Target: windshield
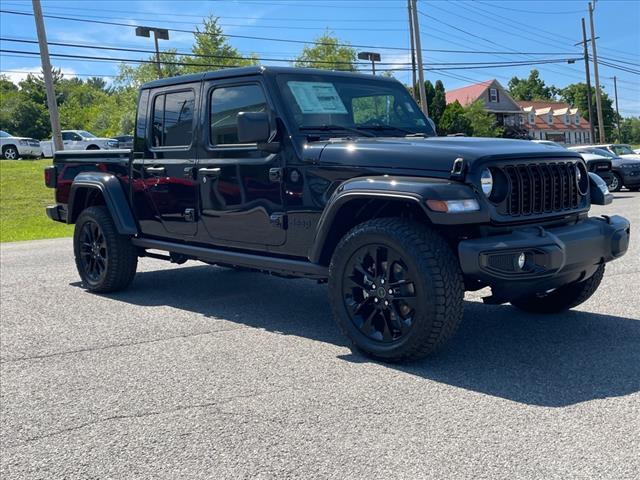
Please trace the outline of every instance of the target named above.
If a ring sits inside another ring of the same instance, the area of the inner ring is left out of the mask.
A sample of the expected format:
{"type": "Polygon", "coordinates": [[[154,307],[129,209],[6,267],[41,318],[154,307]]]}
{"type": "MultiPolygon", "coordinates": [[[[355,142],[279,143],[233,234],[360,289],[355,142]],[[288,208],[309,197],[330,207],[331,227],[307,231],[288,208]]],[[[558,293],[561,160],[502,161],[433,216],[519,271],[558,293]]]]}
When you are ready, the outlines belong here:
{"type": "Polygon", "coordinates": [[[276,78],[290,114],[300,130],[329,131],[347,135],[376,136],[395,136],[416,135],[435,136],[434,132],[423,113],[404,87],[396,82],[356,77],[345,77],[327,74],[283,74],[276,78]]]}
{"type": "Polygon", "coordinates": [[[599,155],[611,158],[616,158],[616,155],[609,151],[604,149],[595,148],[590,150],[590,153],[597,155],[599,155]]]}
{"type": "Polygon", "coordinates": [[[12,136],[8,133],[4,131],[0,131],[0,138],[8,138],[12,136]]]}
{"type": "Polygon", "coordinates": [[[613,145],[611,147],[616,154],[619,155],[624,155],[635,154],[631,148],[627,145],[613,145]]]}
{"type": "Polygon", "coordinates": [[[81,136],[85,138],[97,138],[96,136],[89,132],[85,131],[77,131],[77,133],[81,136]]]}

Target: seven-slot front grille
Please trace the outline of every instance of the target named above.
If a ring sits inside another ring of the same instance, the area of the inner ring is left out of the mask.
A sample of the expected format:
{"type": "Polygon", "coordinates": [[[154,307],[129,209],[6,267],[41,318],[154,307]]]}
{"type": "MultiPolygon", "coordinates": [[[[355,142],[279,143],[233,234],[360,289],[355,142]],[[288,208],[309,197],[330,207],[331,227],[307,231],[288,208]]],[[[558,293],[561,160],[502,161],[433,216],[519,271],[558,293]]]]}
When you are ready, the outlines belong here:
{"type": "Polygon", "coordinates": [[[556,162],[552,163],[545,163],[514,165],[508,165],[500,167],[509,181],[509,192],[505,201],[507,214],[513,216],[537,214],[558,212],[577,208],[580,200],[580,195],[578,190],[575,164],[571,162],[556,162]]]}

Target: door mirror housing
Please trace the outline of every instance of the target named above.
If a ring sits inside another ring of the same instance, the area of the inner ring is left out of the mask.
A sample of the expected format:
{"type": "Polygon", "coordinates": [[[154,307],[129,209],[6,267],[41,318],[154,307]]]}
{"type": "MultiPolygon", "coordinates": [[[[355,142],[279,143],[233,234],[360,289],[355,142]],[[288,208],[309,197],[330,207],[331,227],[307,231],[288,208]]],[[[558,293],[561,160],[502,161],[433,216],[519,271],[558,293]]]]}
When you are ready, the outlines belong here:
{"type": "Polygon", "coordinates": [[[270,125],[268,112],[241,112],[237,114],[237,123],[238,139],[240,143],[265,143],[269,140],[270,134],[270,125]]]}

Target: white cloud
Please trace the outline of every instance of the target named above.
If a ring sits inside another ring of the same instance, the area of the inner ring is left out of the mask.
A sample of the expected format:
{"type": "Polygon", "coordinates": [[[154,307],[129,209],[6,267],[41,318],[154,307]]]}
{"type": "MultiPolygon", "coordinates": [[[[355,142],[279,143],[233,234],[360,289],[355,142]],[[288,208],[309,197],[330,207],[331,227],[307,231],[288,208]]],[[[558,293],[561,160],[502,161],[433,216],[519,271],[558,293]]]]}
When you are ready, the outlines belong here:
{"type": "MultiPolygon", "coordinates": [[[[21,81],[25,79],[29,74],[41,75],[41,66],[35,66],[33,67],[17,67],[6,70],[2,70],[2,74],[8,77],[13,83],[17,84],[21,81]]],[[[66,78],[75,77],[76,75],[75,70],[70,68],[63,67],[61,70],[63,74],[66,78]]]]}

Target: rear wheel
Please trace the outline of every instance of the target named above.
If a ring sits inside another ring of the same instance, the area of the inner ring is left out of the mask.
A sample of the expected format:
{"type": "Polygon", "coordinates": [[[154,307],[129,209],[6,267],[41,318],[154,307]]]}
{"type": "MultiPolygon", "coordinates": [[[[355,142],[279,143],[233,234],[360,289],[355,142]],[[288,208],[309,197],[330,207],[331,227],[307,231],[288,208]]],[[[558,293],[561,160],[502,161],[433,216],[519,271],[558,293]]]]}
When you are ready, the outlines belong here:
{"type": "Polygon", "coordinates": [[[5,146],[2,151],[3,158],[9,160],[16,160],[19,158],[19,154],[17,148],[13,146],[5,146]]]}
{"type": "Polygon", "coordinates": [[[587,280],[566,285],[556,289],[548,293],[541,293],[522,298],[511,302],[513,306],[528,312],[546,314],[561,312],[575,307],[583,303],[593,295],[599,286],[603,277],[606,265],[602,264],[598,268],[594,274],[587,280]]]}
{"type": "Polygon", "coordinates": [[[622,180],[620,176],[616,173],[612,173],[608,188],[609,188],[610,192],[619,192],[622,187],[622,180]]]}
{"type": "Polygon", "coordinates": [[[421,225],[395,218],[383,218],[366,222],[352,229],[337,246],[330,265],[329,282],[329,295],[333,313],[340,328],[351,340],[356,347],[372,357],[388,361],[414,360],[425,356],[439,349],[453,336],[462,318],[464,293],[462,277],[457,260],[443,238],[421,225]]]}
{"type": "Polygon", "coordinates": [[[83,284],[88,290],[96,292],[110,292],[123,289],[128,286],[133,279],[137,266],[137,252],[129,237],[118,233],[112,218],[107,208],[103,206],[95,206],[88,208],[81,213],[76,223],[74,237],[74,252],[77,268],[82,280],[83,284]]]}

